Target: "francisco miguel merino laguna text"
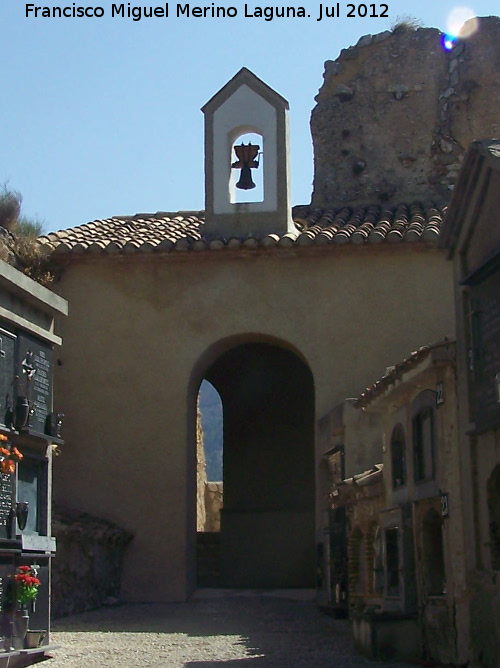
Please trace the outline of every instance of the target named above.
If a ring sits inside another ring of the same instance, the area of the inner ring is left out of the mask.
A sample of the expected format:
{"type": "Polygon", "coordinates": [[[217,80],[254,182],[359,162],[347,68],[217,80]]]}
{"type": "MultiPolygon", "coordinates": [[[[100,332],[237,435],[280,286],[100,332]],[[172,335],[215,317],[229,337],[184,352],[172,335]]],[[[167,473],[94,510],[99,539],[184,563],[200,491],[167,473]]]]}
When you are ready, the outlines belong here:
{"type": "MultiPolygon", "coordinates": [[[[105,8],[98,6],[77,6],[74,1],[71,6],[37,6],[31,3],[26,3],[26,17],[42,18],[102,18],[105,14],[105,8]]],[[[130,18],[136,22],[144,18],[169,18],[169,2],[161,6],[134,6],[129,3],[112,3],[111,8],[111,17],[130,18]]],[[[218,18],[235,18],[238,14],[237,7],[216,6],[213,1],[210,6],[193,6],[188,3],[177,3],[173,14],[177,17],[218,18]]],[[[262,18],[268,21],[280,17],[306,17],[305,7],[250,7],[245,3],[244,10],[244,16],[262,18]]]]}
{"type": "MultiPolygon", "coordinates": [[[[77,6],[74,1],[71,6],[38,6],[32,3],[26,3],[26,18],[102,18],[105,14],[105,9],[100,6],[77,6]]],[[[233,18],[238,16],[238,8],[231,6],[216,6],[214,2],[207,6],[193,6],[188,3],[177,3],[172,14],[177,17],[214,18],[233,18]]],[[[111,3],[111,17],[129,18],[135,21],[139,21],[143,18],[169,18],[169,3],[159,6],[136,6],[129,3],[111,3]]],[[[245,3],[243,16],[249,18],[259,18],[270,21],[276,18],[311,18],[303,6],[251,6],[245,3]]],[[[347,17],[359,16],[380,17],[387,16],[388,5],[362,4],[347,4],[345,8],[347,17]]],[[[340,16],[342,6],[337,2],[330,6],[319,4],[317,21],[327,18],[335,18],[340,16]]]]}

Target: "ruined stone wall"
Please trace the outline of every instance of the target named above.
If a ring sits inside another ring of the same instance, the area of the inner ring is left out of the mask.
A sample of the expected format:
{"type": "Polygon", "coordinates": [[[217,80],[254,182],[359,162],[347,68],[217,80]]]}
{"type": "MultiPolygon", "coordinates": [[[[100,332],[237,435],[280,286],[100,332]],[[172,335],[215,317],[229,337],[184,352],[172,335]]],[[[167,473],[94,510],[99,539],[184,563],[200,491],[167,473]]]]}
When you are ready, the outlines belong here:
{"type": "Polygon", "coordinates": [[[202,425],[201,424],[201,417],[198,400],[197,409],[196,435],[197,455],[197,531],[204,531],[206,522],[205,493],[205,489],[207,484],[206,465],[202,425]]]}
{"type": "Polygon", "coordinates": [[[220,531],[221,523],[221,510],[223,506],[223,482],[207,482],[205,486],[205,515],[206,513],[205,531],[214,532],[220,531]]]}
{"type": "Polygon", "coordinates": [[[52,563],[51,604],[51,611],[53,618],[85,611],[120,602],[120,590],[123,558],[127,547],[133,538],[132,534],[113,523],[84,513],[59,506],[55,506],[53,514],[52,531],[57,541],[57,551],[52,563]]]}
{"type": "Polygon", "coordinates": [[[340,206],[344,203],[393,202],[416,199],[445,201],[449,198],[466,150],[472,140],[500,136],[500,18],[479,18],[477,30],[469,37],[459,40],[451,51],[443,49],[441,32],[432,28],[415,29],[402,27],[373,36],[363,36],[356,46],[343,50],[337,60],[325,62],[324,82],[319,92],[311,120],[315,165],[313,204],[320,207],[340,206]]]}

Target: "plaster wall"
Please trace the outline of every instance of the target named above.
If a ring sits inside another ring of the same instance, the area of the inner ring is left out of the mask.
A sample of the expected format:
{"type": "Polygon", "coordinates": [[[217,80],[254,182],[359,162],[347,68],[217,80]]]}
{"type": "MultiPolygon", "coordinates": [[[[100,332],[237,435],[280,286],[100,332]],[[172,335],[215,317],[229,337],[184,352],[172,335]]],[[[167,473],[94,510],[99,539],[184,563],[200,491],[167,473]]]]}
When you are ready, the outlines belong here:
{"type": "Polygon", "coordinates": [[[70,315],[59,327],[66,343],[56,370],[55,389],[58,405],[65,414],[66,447],[55,463],[54,495],[59,501],[116,522],[135,535],[125,558],[122,596],[129,601],[183,601],[195,587],[196,491],[196,395],[203,375],[220,354],[240,341],[280,342],[296,353],[309,365],[314,381],[317,417],[380,376],[381,371],[419,346],[454,334],[451,266],[440,251],[418,245],[337,248],[325,253],[312,251],[275,253],[257,252],[127,256],[76,260],[67,267],[56,289],[72,304],[70,315]]]}
{"type": "Polygon", "coordinates": [[[345,445],[345,479],[369,470],[375,465],[383,462],[383,442],[380,418],[377,414],[363,412],[355,408],[352,401],[346,400],[344,407],[345,445]]]}

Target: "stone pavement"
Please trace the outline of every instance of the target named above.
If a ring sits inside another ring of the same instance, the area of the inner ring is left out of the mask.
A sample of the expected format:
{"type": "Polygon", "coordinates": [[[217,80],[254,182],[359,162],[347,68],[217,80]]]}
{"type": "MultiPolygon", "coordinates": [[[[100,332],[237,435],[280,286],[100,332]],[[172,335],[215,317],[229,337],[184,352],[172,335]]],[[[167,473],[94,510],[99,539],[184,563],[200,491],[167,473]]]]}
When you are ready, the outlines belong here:
{"type": "Polygon", "coordinates": [[[263,592],[207,590],[199,590],[193,599],[186,603],[160,604],[131,604],[111,607],[57,620],[53,625],[52,642],[61,645],[47,665],[51,668],[151,668],[176,667],[199,668],[368,668],[407,668],[405,663],[372,662],[353,653],[348,621],[335,619],[320,612],[307,591],[269,591],[263,592]]]}

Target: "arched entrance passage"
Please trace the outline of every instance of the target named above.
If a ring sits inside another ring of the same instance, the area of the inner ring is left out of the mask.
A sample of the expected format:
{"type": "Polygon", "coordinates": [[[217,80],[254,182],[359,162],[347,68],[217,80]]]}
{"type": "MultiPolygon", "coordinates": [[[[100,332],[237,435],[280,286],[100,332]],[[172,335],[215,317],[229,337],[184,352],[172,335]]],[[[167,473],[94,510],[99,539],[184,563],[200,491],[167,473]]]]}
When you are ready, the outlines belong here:
{"type": "Polygon", "coordinates": [[[315,582],[314,512],[315,494],[314,471],[314,389],[312,375],[304,361],[291,351],[268,343],[250,342],[240,344],[221,354],[207,369],[204,376],[218,391],[222,399],[224,420],[224,452],[223,456],[224,506],[221,516],[221,585],[228,587],[270,588],[285,587],[313,587],[315,582]]]}

